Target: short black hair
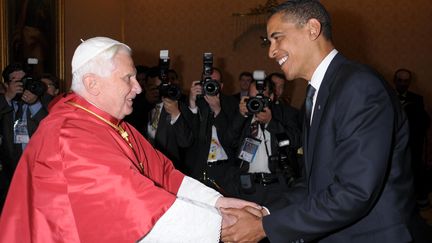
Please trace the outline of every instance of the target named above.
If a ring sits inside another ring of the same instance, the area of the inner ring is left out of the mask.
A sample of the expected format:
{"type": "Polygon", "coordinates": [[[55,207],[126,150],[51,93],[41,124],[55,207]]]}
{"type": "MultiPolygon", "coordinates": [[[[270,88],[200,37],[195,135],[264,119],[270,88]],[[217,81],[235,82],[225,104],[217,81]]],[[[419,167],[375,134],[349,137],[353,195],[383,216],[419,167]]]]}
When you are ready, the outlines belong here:
{"type": "Polygon", "coordinates": [[[249,77],[253,79],[253,76],[251,72],[245,71],[243,72],[241,72],[239,76],[239,79],[244,76],[249,77]]]}
{"type": "Polygon", "coordinates": [[[10,80],[10,74],[16,71],[24,71],[25,73],[25,69],[24,66],[20,63],[12,63],[5,67],[5,68],[2,73],[2,75],[4,82],[8,83],[10,80]]]}
{"type": "Polygon", "coordinates": [[[59,78],[58,78],[54,75],[50,73],[43,73],[40,77],[40,79],[48,79],[52,81],[55,88],[58,89],[59,87],[59,78]]]}
{"type": "MultiPolygon", "coordinates": [[[[270,76],[267,76],[264,80],[264,86],[266,90],[268,90],[269,95],[274,94],[275,86],[274,82],[271,80],[270,76]]],[[[257,82],[254,78],[251,82],[251,84],[255,84],[256,87],[256,82],[257,82]]]]}
{"type": "Polygon", "coordinates": [[[284,74],[278,72],[274,72],[268,75],[268,76],[271,81],[274,76],[275,76],[281,79],[286,80],[286,78],[284,74]]]}
{"type": "Polygon", "coordinates": [[[332,40],[332,26],[331,19],[329,14],[323,5],[317,0],[288,0],[275,7],[271,11],[272,15],[279,13],[282,13],[285,19],[295,20],[300,27],[307,23],[307,21],[313,18],[318,20],[321,25],[321,31],[324,37],[329,40],[332,40]]]}

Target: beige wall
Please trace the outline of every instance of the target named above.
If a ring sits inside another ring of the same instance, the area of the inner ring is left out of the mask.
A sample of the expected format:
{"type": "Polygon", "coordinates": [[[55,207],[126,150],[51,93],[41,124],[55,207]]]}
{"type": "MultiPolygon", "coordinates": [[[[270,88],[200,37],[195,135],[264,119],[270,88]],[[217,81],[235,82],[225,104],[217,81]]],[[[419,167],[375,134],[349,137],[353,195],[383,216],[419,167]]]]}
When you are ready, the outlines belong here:
{"type": "MultiPolygon", "coordinates": [[[[238,74],[244,70],[265,69],[268,73],[279,69],[274,62],[267,58],[267,49],[260,46],[259,36],[265,34],[265,26],[258,19],[258,24],[246,28],[246,23],[241,27],[231,13],[246,12],[259,4],[264,4],[266,0],[207,0],[203,1],[185,0],[180,1],[170,0],[65,0],[65,46],[66,74],[70,73],[70,62],[74,49],[78,44],[80,39],[99,35],[112,37],[124,41],[133,48],[135,63],[149,66],[157,65],[159,49],[170,49],[172,67],[178,71],[188,87],[191,80],[199,79],[203,52],[213,52],[215,56],[215,65],[225,69],[225,92],[230,93],[235,92],[238,87],[236,81],[238,74]]],[[[328,8],[333,17],[335,42],[338,49],[350,58],[372,65],[390,81],[393,71],[399,67],[404,67],[414,70],[416,79],[411,88],[426,97],[428,107],[432,107],[432,74],[430,70],[432,51],[429,38],[432,34],[432,25],[428,24],[432,11],[432,2],[428,0],[398,1],[389,0],[375,1],[351,0],[322,0],[323,4],[328,8]]],[[[291,83],[294,107],[302,103],[305,85],[302,81],[291,83]]],[[[254,18],[243,18],[242,21],[252,23],[254,18]]]]}

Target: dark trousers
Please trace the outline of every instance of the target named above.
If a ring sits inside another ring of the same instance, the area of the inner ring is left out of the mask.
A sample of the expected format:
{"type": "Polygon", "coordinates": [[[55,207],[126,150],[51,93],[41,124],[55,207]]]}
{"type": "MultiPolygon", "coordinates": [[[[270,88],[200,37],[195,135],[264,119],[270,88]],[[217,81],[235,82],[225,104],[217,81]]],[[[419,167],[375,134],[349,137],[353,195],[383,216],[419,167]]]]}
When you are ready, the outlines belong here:
{"type": "Polygon", "coordinates": [[[228,160],[223,161],[218,161],[214,163],[208,163],[204,169],[202,177],[200,179],[203,183],[212,188],[218,191],[225,196],[232,197],[236,195],[236,186],[232,183],[236,168],[230,164],[228,160]]]}
{"type": "Polygon", "coordinates": [[[259,176],[259,174],[250,174],[251,176],[252,188],[247,190],[243,189],[240,182],[239,183],[240,179],[238,179],[238,197],[245,200],[252,201],[260,205],[270,207],[278,202],[281,198],[283,193],[288,190],[288,185],[287,187],[286,181],[282,174],[272,174],[271,180],[262,180],[259,176]]]}

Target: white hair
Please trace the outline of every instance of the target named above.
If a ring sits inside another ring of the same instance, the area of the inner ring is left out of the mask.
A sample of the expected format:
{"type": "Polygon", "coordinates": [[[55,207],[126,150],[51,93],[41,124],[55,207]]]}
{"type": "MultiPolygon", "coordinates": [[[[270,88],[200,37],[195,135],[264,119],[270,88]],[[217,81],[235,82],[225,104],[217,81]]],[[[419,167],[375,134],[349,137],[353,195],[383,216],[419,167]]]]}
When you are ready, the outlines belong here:
{"type": "Polygon", "coordinates": [[[95,74],[102,77],[107,77],[111,74],[115,67],[114,64],[114,58],[116,54],[120,51],[127,52],[130,56],[131,50],[120,44],[116,44],[106,50],[105,50],[90,60],[84,65],[72,73],[72,79],[71,90],[79,94],[84,88],[83,79],[86,74],[95,74]]]}

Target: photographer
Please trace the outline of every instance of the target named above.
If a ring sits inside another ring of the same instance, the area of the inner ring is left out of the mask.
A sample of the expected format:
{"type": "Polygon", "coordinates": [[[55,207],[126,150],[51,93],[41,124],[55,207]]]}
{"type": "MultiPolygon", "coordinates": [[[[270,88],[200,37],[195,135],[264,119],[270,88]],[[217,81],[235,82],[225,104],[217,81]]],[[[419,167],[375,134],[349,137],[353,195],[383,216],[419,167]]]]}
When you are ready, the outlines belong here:
{"type": "Polygon", "coordinates": [[[188,121],[190,122],[194,138],[193,146],[188,149],[186,155],[186,162],[191,176],[218,190],[223,194],[231,196],[234,192],[228,178],[232,167],[233,152],[228,145],[232,142],[227,140],[228,135],[227,130],[233,116],[237,111],[237,103],[234,97],[225,95],[219,92],[223,87],[221,72],[219,69],[211,67],[207,68],[205,62],[204,73],[201,81],[193,81],[191,87],[189,97],[189,109],[190,109],[188,121]],[[214,87],[217,83],[217,88],[214,87]]]}
{"type": "Polygon", "coordinates": [[[182,111],[186,110],[188,106],[179,100],[173,99],[173,97],[165,97],[161,91],[161,83],[159,67],[156,66],[149,69],[144,83],[145,95],[145,100],[139,102],[143,102],[146,109],[145,119],[141,122],[146,125],[144,135],[152,144],[157,149],[164,153],[169,158],[173,161],[175,167],[181,171],[185,171],[185,166],[183,163],[183,151],[185,147],[189,147],[192,143],[192,134],[187,123],[182,115],[182,111]]]}
{"type": "Polygon", "coordinates": [[[239,111],[232,123],[229,134],[232,134],[233,147],[238,150],[238,157],[240,160],[240,175],[231,183],[239,185],[239,196],[266,206],[270,205],[274,207],[275,202],[279,199],[282,192],[284,192],[299,175],[297,162],[295,156],[295,151],[300,145],[301,134],[300,127],[297,121],[298,111],[288,106],[284,106],[273,103],[274,95],[274,85],[268,78],[264,80],[253,80],[249,88],[249,96],[243,97],[240,102],[239,107],[239,111]],[[278,141],[280,137],[284,137],[285,141],[278,141]],[[284,147],[280,143],[285,142],[284,147]]]}
{"type": "Polygon", "coordinates": [[[6,91],[4,95],[0,95],[0,125],[1,133],[3,137],[1,147],[1,151],[3,166],[9,180],[11,179],[18,161],[24,149],[33,133],[34,133],[40,122],[48,113],[41,103],[39,97],[45,92],[43,83],[35,80],[25,79],[26,76],[25,69],[22,65],[17,63],[8,65],[3,71],[2,74],[6,87],[6,91]]]}

